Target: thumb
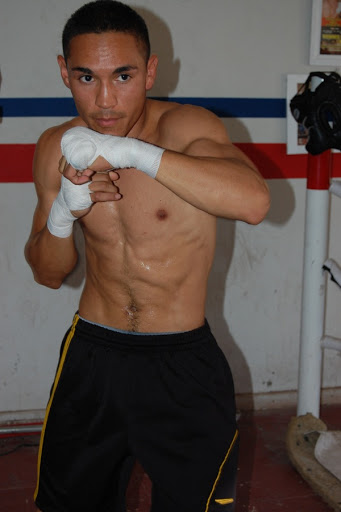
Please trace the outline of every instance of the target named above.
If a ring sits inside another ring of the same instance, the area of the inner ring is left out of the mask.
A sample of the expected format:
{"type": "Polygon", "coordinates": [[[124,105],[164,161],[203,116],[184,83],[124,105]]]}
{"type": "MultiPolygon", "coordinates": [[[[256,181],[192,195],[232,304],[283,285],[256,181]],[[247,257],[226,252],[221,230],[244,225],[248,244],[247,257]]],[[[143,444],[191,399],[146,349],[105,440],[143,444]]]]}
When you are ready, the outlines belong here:
{"type": "Polygon", "coordinates": [[[110,172],[109,170],[109,176],[111,180],[111,181],[115,181],[119,179],[120,178],[119,174],[115,171],[111,170],[110,172]]]}

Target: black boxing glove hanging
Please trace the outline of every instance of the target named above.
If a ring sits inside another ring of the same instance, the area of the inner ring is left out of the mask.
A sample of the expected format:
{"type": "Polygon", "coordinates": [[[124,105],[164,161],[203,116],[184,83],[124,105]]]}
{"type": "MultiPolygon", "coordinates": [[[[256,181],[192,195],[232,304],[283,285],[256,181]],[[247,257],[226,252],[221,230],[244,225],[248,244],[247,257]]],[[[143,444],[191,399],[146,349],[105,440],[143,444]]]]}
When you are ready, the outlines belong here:
{"type": "Polygon", "coordinates": [[[310,154],[315,155],[319,154],[328,149],[341,149],[341,78],[339,74],[334,72],[329,73],[317,72],[311,72],[305,83],[298,92],[292,99],[290,103],[290,109],[293,116],[297,122],[302,124],[308,131],[308,141],[305,147],[310,154]]]}

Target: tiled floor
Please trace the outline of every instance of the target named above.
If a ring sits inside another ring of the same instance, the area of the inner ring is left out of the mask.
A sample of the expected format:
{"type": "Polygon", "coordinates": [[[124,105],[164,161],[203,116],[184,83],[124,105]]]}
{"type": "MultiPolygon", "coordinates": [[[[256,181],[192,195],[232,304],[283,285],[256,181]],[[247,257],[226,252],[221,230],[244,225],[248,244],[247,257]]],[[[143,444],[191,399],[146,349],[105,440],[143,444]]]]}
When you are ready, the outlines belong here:
{"type": "MultiPolygon", "coordinates": [[[[263,411],[242,413],[239,422],[241,437],[241,446],[238,482],[236,512],[327,512],[331,510],[290,465],[285,446],[285,436],[290,418],[295,415],[295,410],[281,410],[263,411]]],[[[35,512],[32,498],[35,483],[38,436],[4,438],[0,438],[0,512],[35,512]]],[[[150,505],[150,483],[142,468],[137,466],[132,476],[127,493],[128,512],[148,512],[150,505]]],[[[341,406],[324,406],[321,412],[321,418],[330,430],[341,428],[341,406]]]]}

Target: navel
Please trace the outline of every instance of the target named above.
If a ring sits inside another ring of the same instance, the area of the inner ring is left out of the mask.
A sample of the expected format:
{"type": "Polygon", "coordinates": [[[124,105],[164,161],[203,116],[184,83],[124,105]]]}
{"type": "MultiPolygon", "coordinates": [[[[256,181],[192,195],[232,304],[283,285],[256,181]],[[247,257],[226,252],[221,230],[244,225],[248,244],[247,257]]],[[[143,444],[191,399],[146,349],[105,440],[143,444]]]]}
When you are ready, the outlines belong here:
{"type": "Polygon", "coordinates": [[[129,327],[129,331],[130,330],[134,332],[138,331],[138,315],[139,311],[138,308],[134,302],[133,301],[130,305],[125,307],[125,313],[126,313],[129,327]]]}

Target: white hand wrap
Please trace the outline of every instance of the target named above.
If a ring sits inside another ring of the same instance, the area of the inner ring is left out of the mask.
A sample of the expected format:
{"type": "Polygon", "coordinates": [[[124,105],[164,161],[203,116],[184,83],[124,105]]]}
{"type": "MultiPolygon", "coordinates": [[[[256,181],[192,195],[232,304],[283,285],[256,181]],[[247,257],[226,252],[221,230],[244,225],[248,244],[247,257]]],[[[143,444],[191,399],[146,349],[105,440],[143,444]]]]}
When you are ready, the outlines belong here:
{"type": "Polygon", "coordinates": [[[87,209],[93,204],[90,196],[89,183],[86,183],[82,185],[76,185],[62,175],[61,188],[54,202],[53,202],[47,222],[47,227],[51,234],[57,237],[66,238],[71,235],[73,227],[73,222],[78,219],[72,215],[71,211],[87,209]]]}
{"type": "Polygon", "coordinates": [[[121,137],[101,134],[84,127],[74,127],[65,132],[62,138],[61,145],[62,152],[68,163],[78,170],[83,170],[89,167],[95,161],[98,156],[104,157],[115,169],[122,168],[135,168],[140,170],[155,179],[164,149],[142,141],[128,137],[121,137]]]}

